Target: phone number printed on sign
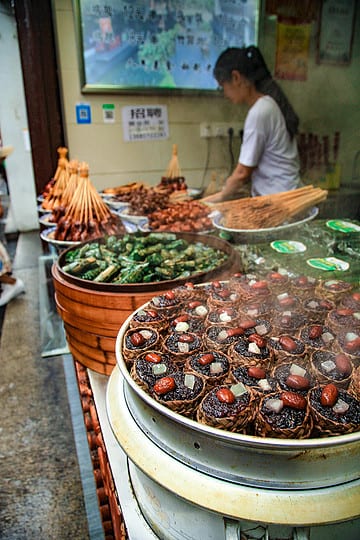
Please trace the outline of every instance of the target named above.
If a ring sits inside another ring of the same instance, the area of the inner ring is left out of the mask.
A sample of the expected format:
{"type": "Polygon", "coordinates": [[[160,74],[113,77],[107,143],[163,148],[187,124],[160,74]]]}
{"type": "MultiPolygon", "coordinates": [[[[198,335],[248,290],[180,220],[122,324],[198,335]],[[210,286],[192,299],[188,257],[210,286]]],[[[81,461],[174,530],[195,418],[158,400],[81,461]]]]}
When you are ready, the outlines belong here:
{"type": "Polygon", "coordinates": [[[123,130],[124,134],[124,140],[130,142],[137,141],[165,139],[169,137],[169,133],[167,111],[167,106],[153,105],[145,106],[129,106],[122,109],[123,130]]]}

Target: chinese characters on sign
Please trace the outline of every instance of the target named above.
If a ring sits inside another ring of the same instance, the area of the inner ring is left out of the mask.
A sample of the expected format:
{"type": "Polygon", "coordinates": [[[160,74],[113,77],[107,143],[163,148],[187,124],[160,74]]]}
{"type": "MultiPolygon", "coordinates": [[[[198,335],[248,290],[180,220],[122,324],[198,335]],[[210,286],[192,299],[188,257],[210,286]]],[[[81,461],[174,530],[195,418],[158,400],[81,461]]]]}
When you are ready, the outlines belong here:
{"type": "Polygon", "coordinates": [[[122,113],[124,140],[128,142],[150,140],[157,140],[169,138],[169,133],[167,111],[167,107],[159,105],[142,105],[140,106],[131,106],[123,107],[122,113]]]}

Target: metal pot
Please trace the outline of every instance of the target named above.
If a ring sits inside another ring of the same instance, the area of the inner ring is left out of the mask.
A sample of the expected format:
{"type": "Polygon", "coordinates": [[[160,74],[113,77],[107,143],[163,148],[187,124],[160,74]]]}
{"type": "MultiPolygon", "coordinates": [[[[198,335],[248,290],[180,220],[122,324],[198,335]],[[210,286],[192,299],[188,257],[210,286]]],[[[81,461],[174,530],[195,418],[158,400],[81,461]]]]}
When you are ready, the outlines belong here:
{"type": "MultiPolygon", "coordinates": [[[[167,436],[158,444],[153,441],[150,434],[158,422],[158,416],[150,415],[148,431],[137,425],[137,418],[133,416],[133,392],[117,366],[110,377],[107,389],[106,406],[110,424],[116,438],[129,459],[129,476],[135,496],[143,514],[158,538],[165,540],[197,540],[200,536],[212,540],[239,540],[242,533],[248,538],[312,540],[337,540],[341,537],[351,540],[358,540],[360,525],[358,517],[360,512],[360,479],[330,487],[311,489],[275,489],[252,487],[210,475],[198,470],[190,458],[186,462],[184,458],[189,445],[183,439],[183,430],[178,423],[177,444],[167,436]],[[174,447],[185,448],[180,454],[169,452],[169,442],[174,447]]],[[[224,446],[213,439],[213,451],[221,457],[224,446]]],[[[223,458],[225,470],[228,464],[226,454],[223,458]]],[[[282,467],[280,458],[276,472],[282,467]]],[[[145,407],[144,415],[149,413],[145,407]]],[[[241,445],[238,452],[242,455],[241,445]]]]}
{"type": "Polygon", "coordinates": [[[264,526],[264,536],[245,536],[245,538],[336,540],[341,537],[351,540],[360,538],[360,432],[335,437],[293,440],[258,437],[229,432],[203,425],[176,413],[154,400],[136,384],[129,373],[122,355],[123,337],[129,326],[132,315],[124,322],[117,336],[115,350],[117,365],[109,380],[107,396],[107,410],[110,423],[116,438],[131,462],[129,470],[134,490],[146,518],[160,538],[168,540],[186,538],[195,540],[201,536],[215,539],[240,539],[240,531],[264,526]],[[193,512],[198,516],[196,525],[201,524],[193,534],[193,526],[185,517],[193,512]],[[226,531],[221,535],[211,536],[207,529],[226,531]],[[215,514],[221,523],[211,525],[215,514]],[[164,519],[168,524],[163,528],[164,519]]]}
{"type": "Polygon", "coordinates": [[[243,485],[274,489],[310,489],[343,484],[360,478],[359,458],[360,450],[360,432],[326,438],[297,440],[262,438],[225,431],[200,424],[176,413],[152,399],[150,395],[143,391],[131,377],[122,356],[122,342],[130,321],[131,315],[124,323],[117,336],[115,351],[118,366],[126,382],[125,393],[127,405],[137,424],[155,444],[180,461],[209,475],[243,485]]]}

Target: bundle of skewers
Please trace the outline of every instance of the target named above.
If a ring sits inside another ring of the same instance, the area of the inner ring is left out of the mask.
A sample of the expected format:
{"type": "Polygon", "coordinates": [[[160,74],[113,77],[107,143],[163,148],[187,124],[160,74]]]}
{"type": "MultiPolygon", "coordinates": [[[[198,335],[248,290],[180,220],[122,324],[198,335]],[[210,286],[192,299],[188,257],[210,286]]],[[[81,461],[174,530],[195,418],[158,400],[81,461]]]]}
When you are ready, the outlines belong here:
{"type": "Polygon", "coordinates": [[[85,241],[105,235],[119,234],[125,232],[121,219],[117,215],[112,213],[99,194],[89,178],[89,166],[84,162],[79,165],[78,179],[77,180],[78,184],[72,195],[71,200],[67,206],[64,215],[58,219],[53,236],[55,240],[76,242],[81,241],[85,241]]]}
{"type": "Polygon", "coordinates": [[[66,188],[69,178],[69,171],[68,166],[69,162],[67,157],[68,149],[65,147],[59,147],[57,150],[59,156],[56,170],[53,177],[45,187],[43,193],[43,200],[41,204],[42,209],[50,212],[62,205],[62,197],[63,193],[66,188]]]}
{"type": "Polygon", "coordinates": [[[161,179],[159,186],[162,187],[166,187],[170,192],[183,191],[187,191],[187,186],[185,180],[185,178],[182,174],[179,162],[178,155],[178,149],[175,143],[172,148],[172,155],[169,163],[167,169],[161,179]]]}
{"type": "Polygon", "coordinates": [[[79,176],[78,172],[79,168],[79,162],[76,160],[71,160],[68,164],[68,170],[69,178],[61,194],[59,202],[52,210],[51,215],[49,218],[49,223],[57,223],[64,215],[73,198],[73,196],[79,184],[79,176]]]}
{"type": "Polygon", "coordinates": [[[284,223],[291,221],[294,217],[298,216],[311,208],[324,201],[327,197],[327,191],[310,185],[302,188],[270,195],[254,197],[247,197],[239,199],[212,204],[211,207],[221,212],[222,216],[221,222],[224,227],[243,230],[271,228],[279,226],[284,223]]]}

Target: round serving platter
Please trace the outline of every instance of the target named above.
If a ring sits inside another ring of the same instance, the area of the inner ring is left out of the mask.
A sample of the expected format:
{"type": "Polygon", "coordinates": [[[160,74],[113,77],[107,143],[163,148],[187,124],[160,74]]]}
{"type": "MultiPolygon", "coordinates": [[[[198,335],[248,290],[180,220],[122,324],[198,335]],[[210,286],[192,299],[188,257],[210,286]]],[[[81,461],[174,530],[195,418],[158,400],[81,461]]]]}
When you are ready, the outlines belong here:
{"type": "Polygon", "coordinates": [[[290,235],[305,224],[314,219],[319,214],[319,207],[313,207],[293,220],[282,224],[276,227],[259,229],[238,229],[228,228],[222,225],[222,214],[218,211],[214,211],[211,215],[214,227],[220,231],[231,236],[232,240],[238,243],[259,243],[272,241],[278,238],[284,238],[290,235]]]}
{"type": "Polygon", "coordinates": [[[40,234],[41,239],[46,242],[50,244],[55,246],[57,248],[63,248],[63,249],[72,247],[80,244],[82,242],[66,241],[56,240],[54,237],[54,233],[56,229],[56,226],[52,226],[54,227],[49,227],[42,231],[40,234]]]}
{"type": "MultiPolygon", "coordinates": [[[[117,364],[123,379],[118,391],[123,391],[128,408],[136,423],[156,445],[166,452],[199,471],[203,471],[212,476],[245,485],[276,489],[297,490],[333,486],[360,479],[360,473],[358,463],[358,453],[360,449],[360,432],[321,438],[299,439],[265,438],[223,430],[199,423],[176,412],[155,400],[137,384],[130,374],[122,353],[124,337],[130,326],[133,313],[125,320],[118,333],[115,350],[117,364]]],[[[148,304],[144,304],[135,311],[144,310],[148,304]]]]}

